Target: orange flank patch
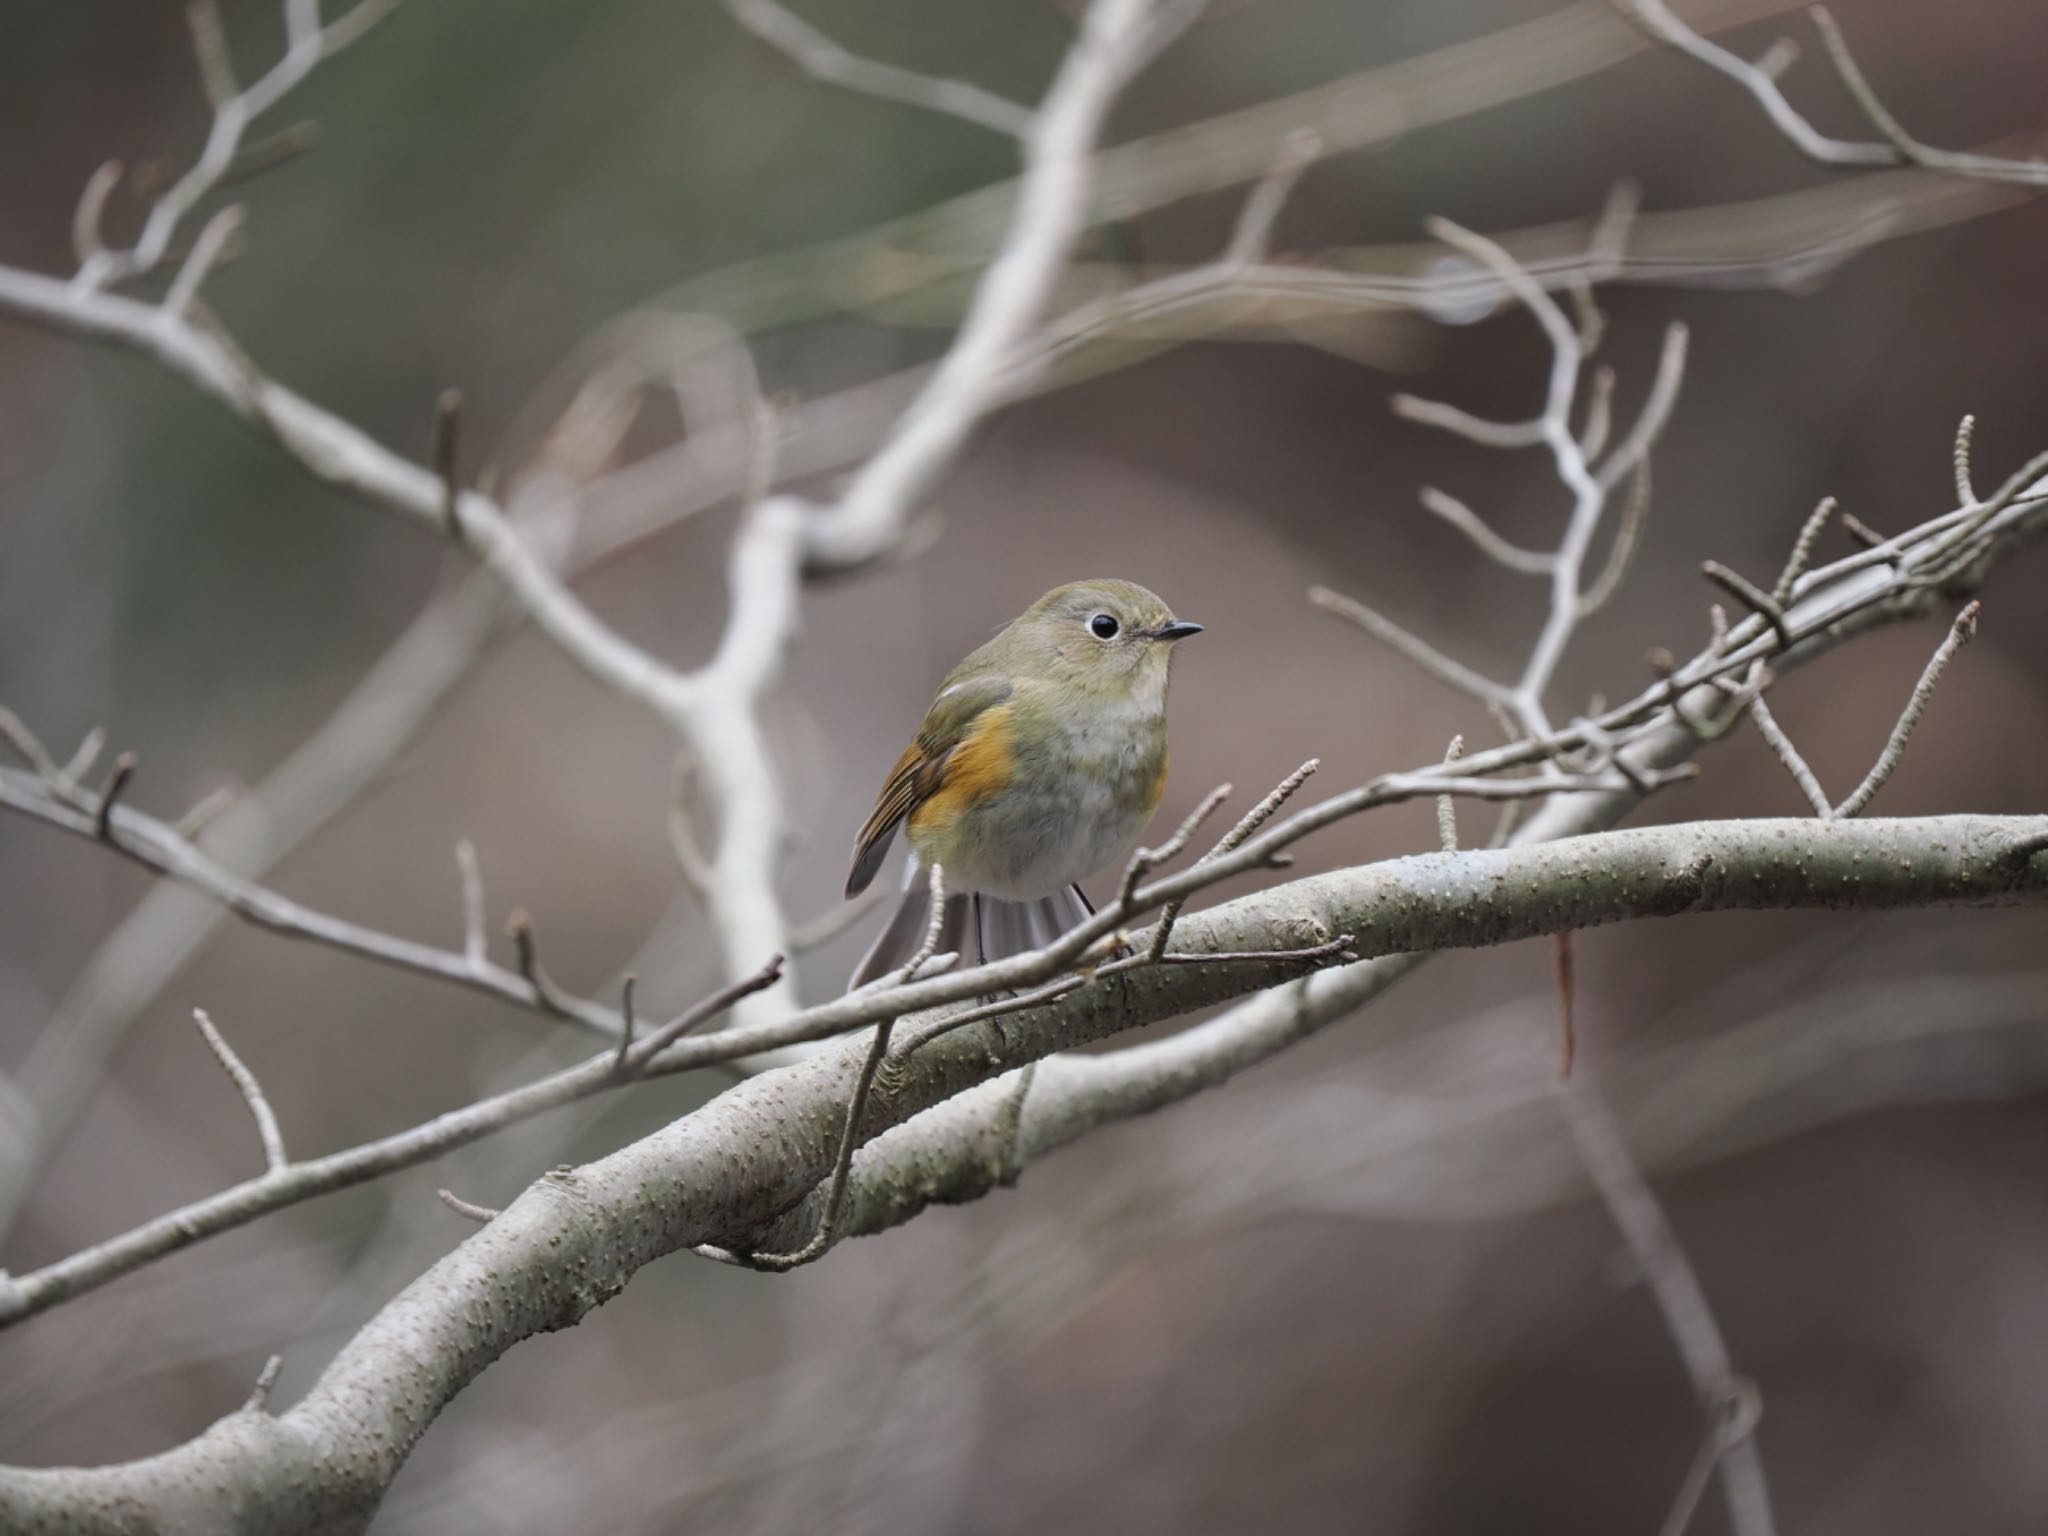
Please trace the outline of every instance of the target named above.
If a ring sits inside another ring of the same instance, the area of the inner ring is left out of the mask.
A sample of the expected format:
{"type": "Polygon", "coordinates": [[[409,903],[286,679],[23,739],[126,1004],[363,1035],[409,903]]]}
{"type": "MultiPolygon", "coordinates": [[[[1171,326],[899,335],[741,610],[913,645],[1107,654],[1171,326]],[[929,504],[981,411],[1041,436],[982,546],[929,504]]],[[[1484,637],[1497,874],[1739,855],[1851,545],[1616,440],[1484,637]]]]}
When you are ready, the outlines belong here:
{"type": "Polygon", "coordinates": [[[1148,788],[1144,815],[1148,819],[1156,810],[1161,801],[1167,780],[1169,767],[1169,753],[1162,748],[1158,773],[1148,788]]]}
{"type": "Polygon", "coordinates": [[[906,826],[919,848],[949,839],[960,816],[1007,785],[1013,774],[1011,706],[1004,704],[988,710],[975,720],[968,734],[946,755],[938,786],[909,815],[906,826]]]}

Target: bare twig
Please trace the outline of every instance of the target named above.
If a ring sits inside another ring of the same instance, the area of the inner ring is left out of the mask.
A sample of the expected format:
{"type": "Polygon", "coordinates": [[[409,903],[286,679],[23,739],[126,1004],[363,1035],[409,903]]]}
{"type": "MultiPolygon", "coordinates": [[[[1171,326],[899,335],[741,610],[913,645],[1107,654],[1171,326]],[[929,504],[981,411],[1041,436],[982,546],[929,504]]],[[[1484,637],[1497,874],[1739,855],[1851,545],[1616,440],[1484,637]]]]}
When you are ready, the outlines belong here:
{"type": "Polygon", "coordinates": [[[1010,137],[1024,138],[1033,124],[1031,111],[969,83],[927,76],[855,55],[772,0],[726,0],[726,8],[735,20],[818,79],[856,91],[954,117],[1010,137]]]}
{"type": "Polygon", "coordinates": [[[1754,1413],[1736,1412],[1737,1404],[1756,1401],[1755,1387],[1737,1375],[1704,1293],[1659,1204],[1640,1172],[1604,1103],[1588,1089],[1559,1088],[1559,1102],[1589,1174],[1659,1305],[1712,1430],[1727,1434],[1717,1459],[1733,1531],[1739,1536],[1768,1536],[1775,1529],[1762,1469],[1753,1438],[1754,1413]]]}
{"type": "Polygon", "coordinates": [[[1764,739],[1787,769],[1817,815],[1823,819],[1834,819],[1835,813],[1832,804],[1809,766],[1777,721],[1761,693],[1750,703],[1749,714],[1764,739]]]}
{"type": "Polygon", "coordinates": [[[1966,413],[1959,421],[1953,448],[1953,461],[1955,485],[1960,505],[1968,506],[1977,502],[1972,480],[1971,457],[1975,420],[1974,415],[1966,413]]]}
{"type": "Polygon", "coordinates": [[[283,1357],[279,1354],[272,1354],[267,1359],[259,1374],[243,1407],[243,1412],[258,1413],[267,1411],[268,1402],[282,1369],[283,1357]]]}
{"type": "Polygon", "coordinates": [[[195,842],[203,837],[209,828],[238,803],[242,792],[240,786],[233,784],[223,784],[203,795],[174,824],[175,831],[182,837],[195,842]]]}
{"type": "Polygon", "coordinates": [[[1232,785],[1224,784],[1216,787],[1187,815],[1168,839],[1156,847],[1142,847],[1134,851],[1128,860],[1119,890],[1117,908],[1127,914],[1134,907],[1134,895],[1140,882],[1154,870],[1168,863],[1185,850],[1195,833],[1232,793],[1232,785]]]}
{"type": "Polygon", "coordinates": [[[579,1002],[560,988],[547,974],[539,962],[536,936],[531,916],[521,909],[513,912],[506,921],[505,932],[514,942],[517,972],[535,1001],[548,1012],[564,1018],[575,1017],[579,1002]]]}
{"type": "Polygon", "coordinates": [[[1868,121],[1903,159],[1928,168],[1953,174],[2048,187],[2048,164],[2037,159],[2027,162],[1935,149],[1912,137],[1882,103],[1851,54],[1839,27],[1826,7],[1815,5],[1808,10],[1825,49],[1843,84],[1868,121]]]}
{"type": "Polygon", "coordinates": [[[1543,423],[1539,420],[1496,422],[1479,417],[1452,404],[1425,399],[1399,392],[1389,402],[1395,414],[1409,420],[1441,429],[1485,447],[1506,449],[1539,446],[1544,442],[1543,423]]]}
{"type": "Polygon", "coordinates": [[[623,1075],[628,1069],[629,1059],[634,1043],[637,1024],[635,1006],[638,977],[629,971],[621,980],[621,1014],[622,1022],[619,1040],[613,1062],[614,1072],[623,1075]]]}
{"type": "Polygon", "coordinates": [[[1776,637],[1780,652],[1791,649],[1793,636],[1783,608],[1774,598],[1739,573],[1717,561],[1710,560],[1702,563],[1701,573],[1711,582],[1766,620],[1776,637]]]}
{"type": "Polygon", "coordinates": [[[1308,596],[1313,603],[1351,622],[1375,639],[1404,656],[1441,682],[1482,702],[1506,705],[1511,699],[1511,690],[1444,654],[1437,647],[1358,600],[1319,585],[1311,587],[1308,596]]]}
{"type": "MultiPolygon", "coordinates": [[[[1440,795],[1436,804],[1440,847],[1444,853],[1457,852],[1459,841],[1454,797],[1447,795],[1440,795]]],[[[1464,736],[1460,734],[1453,737],[1447,748],[1444,759],[1444,766],[1449,769],[1464,753],[1464,736]]]]}
{"type": "Polygon", "coordinates": [[[807,521],[806,544],[811,557],[846,566],[872,557],[894,538],[909,510],[956,455],[975,424],[1007,395],[1004,368],[1041,320],[1088,216],[1094,142],[1121,87],[1145,56],[1150,0],[1092,0],[1074,43],[1024,137],[1024,169],[1000,259],[987,268],[944,360],[884,446],[868,460],[828,511],[807,521]]]}
{"type": "Polygon", "coordinates": [[[1830,495],[1820,501],[1802,526],[1793,548],[1772,592],[1772,599],[1781,606],[1791,600],[1798,579],[1804,573],[1823,530],[1836,509],[1836,499],[1830,495]]]}
{"type": "Polygon", "coordinates": [[[1949,631],[1925,667],[1878,758],[1857,788],[1835,808],[1835,815],[1844,819],[1860,814],[1896,770],[1914,729],[1929,703],[1942,674],[1954,655],[1974,637],[1982,604],[1974,599],[1959,612],[1949,631]]]}
{"type": "Polygon", "coordinates": [[[1577,604],[1577,616],[1582,620],[1591,617],[1604,608],[1625,582],[1640,544],[1652,498],[1652,475],[1649,459],[1645,457],[1635,464],[1615,535],[1606,560],[1592,584],[1585,589],[1577,604]]]}
{"type": "MultiPolygon", "coordinates": [[[[626,1053],[627,1069],[634,1074],[647,1074],[665,1049],[680,1038],[727,1011],[745,998],[765,990],[781,980],[785,956],[776,955],[760,969],[717,991],[658,1028],[626,1053]]],[[[747,1054],[736,1050],[732,1055],[747,1054]]]]}
{"type": "Polygon", "coordinates": [[[1588,463],[1596,462],[1606,446],[1611,430],[1613,415],[1612,408],[1617,376],[1612,366],[1600,365],[1592,371],[1585,421],[1578,438],[1580,456],[1588,463]]]}
{"type": "Polygon", "coordinates": [[[44,784],[54,786],[60,778],[61,770],[44,745],[11,710],[0,706],[0,740],[5,740],[18,756],[44,784]]]}
{"type": "MultiPolygon", "coordinates": [[[[1243,817],[1197,862],[1206,863],[1228,854],[1258,831],[1320,767],[1320,759],[1310,758],[1296,768],[1243,817]]],[[[1163,957],[1177,919],[1184,906],[1185,898],[1175,898],[1162,908],[1149,954],[1154,962],[1163,957]]]]}
{"type": "Polygon", "coordinates": [[[168,824],[122,805],[106,806],[104,795],[80,807],[36,776],[0,767],[0,805],[76,835],[94,837],[153,873],[195,889],[246,921],[270,930],[310,940],[387,965],[454,983],[528,1007],[543,1007],[609,1038],[616,1035],[619,1020],[609,1009],[556,992],[543,1000],[518,973],[482,959],[472,937],[466,935],[464,950],[445,950],[377,930],[308,907],[236,875],[168,824]],[[108,832],[99,831],[103,811],[108,832]]]}
{"type": "MultiPolygon", "coordinates": [[[[772,1272],[783,1272],[812,1262],[830,1249],[835,1237],[854,1153],[860,1145],[862,1125],[878,1072],[888,1054],[890,1036],[896,1020],[887,1018],[875,1025],[873,1039],[859,1068],[846,1111],[830,1177],[825,1210],[813,1235],[802,1248],[786,1253],[755,1253],[744,1256],[747,1266],[772,1272]]],[[[913,970],[925,957],[921,955],[912,965],[913,970]]],[[[932,942],[936,943],[936,924],[932,942]]]]}
{"type": "Polygon", "coordinates": [[[113,819],[116,807],[137,766],[137,756],[131,751],[125,751],[117,757],[100,793],[93,823],[95,834],[102,843],[113,843],[113,819]]]}
{"type": "Polygon", "coordinates": [[[1886,545],[1889,541],[1882,535],[1847,510],[1840,510],[1839,520],[1845,530],[1868,548],[1875,548],[1886,545]]]}
{"type": "Polygon", "coordinates": [[[118,160],[109,160],[100,165],[88,180],[82,192],[73,216],[72,239],[74,254],[81,263],[91,261],[105,250],[101,229],[102,220],[107,200],[124,175],[124,165],[118,160]]]}
{"type": "Polygon", "coordinates": [[[1818,132],[1787,100],[1772,74],[1703,37],[1680,21],[1662,0],[1612,0],[1618,11],[1638,24],[1650,36],[1730,78],[1750,93],[1780,132],[1809,157],[1825,164],[1841,166],[1872,166],[1898,163],[1898,154],[1886,145],[1836,139],[1818,132]]]}
{"type": "Polygon", "coordinates": [[[95,726],[86,732],[72,756],[59,771],[52,787],[68,798],[91,770],[105,745],[106,735],[102,728],[95,726]]]}
{"type": "Polygon", "coordinates": [[[231,1048],[204,1010],[195,1009],[193,1015],[196,1026],[226,1074],[243,1098],[255,1122],[265,1157],[267,1174],[282,1174],[289,1165],[279,1124],[254,1074],[231,1048]]]}
{"type": "Polygon", "coordinates": [[[184,317],[193,307],[203,284],[215,266],[234,249],[246,222],[246,211],[239,205],[231,205],[220,210],[205,224],[189,255],[181,265],[162,302],[163,311],[169,316],[184,317]]]}
{"type": "Polygon", "coordinates": [[[1525,574],[1548,575],[1554,564],[1554,556],[1546,552],[1530,550],[1514,545],[1500,535],[1465,503],[1434,487],[1426,486],[1419,491],[1419,498],[1426,509],[1462,533],[1488,558],[1508,569],[1525,574]]]}
{"type": "Polygon", "coordinates": [[[1306,171],[1323,153],[1323,140],[1311,129],[1299,129],[1287,137],[1267,174],[1256,183],[1241,208],[1233,232],[1220,261],[1227,266],[1248,267],[1263,260],[1268,252],[1272,230],[1290,194],[1306,171]]]}
{"type": "Polygon", "coordinates": [[[1595,480],[1603,491],[1610,491],[1648,459],[1648,454],[1668,423],[1683,380],[1689,344],[1689,331],[1683,324],[1674,322],[1666,327],[1657,367],[1645,404],[1631,428],[1597,469],[1595,480]]]}
{"type": "Polygon", "coordinates": [[[436,1194],[443,1204],[459,1215],[479,1225],[484,1225],[497,1218],[502,1213],[497,1209],[475,1204],[463,1199],[447,1188],[437,1188],[436,1194]]]}
{"type": "Polygon", "coordinates": [[[92,294],[155,270],[170,251],[181,223],[197,204],[219,184],[239,156],[248,126],[282,99],[322,61],[351,44],[393,7],[393,0],[360,0],[351,10],[322,28],[316,6],[297,0],[287,3],[287,48],[277,62],[247,88],[239,87],[227,62],[227,45],[211,1],[204,0],[190,11],[203,83],[213,111],[212,125],[198,161],[156,199],[133,248],[113,251],[91,240],[74,282],[79,293],[92,294]]]}
{"type": "Polygon", "coordinates": [[[1825,9],[1814,5],[1809,13],[1841,81],[1883,142],[1844,140],[1822,134],[1790,104],[1777,83],[1776,71],[1747,61],[1702,37],[1678,19],[1662,0],[1612,0],[1617,9],[1653,37],[1742,85],[1763,109],[1775,127],[1804,154],[1830,166],[1872,166],[1907,162],[1954,175],[2026,185],[2048,185],[2048,163],[1937,150],[1911,137],[1882,104],[1850,54],[1838,27],[1825,9]]]}

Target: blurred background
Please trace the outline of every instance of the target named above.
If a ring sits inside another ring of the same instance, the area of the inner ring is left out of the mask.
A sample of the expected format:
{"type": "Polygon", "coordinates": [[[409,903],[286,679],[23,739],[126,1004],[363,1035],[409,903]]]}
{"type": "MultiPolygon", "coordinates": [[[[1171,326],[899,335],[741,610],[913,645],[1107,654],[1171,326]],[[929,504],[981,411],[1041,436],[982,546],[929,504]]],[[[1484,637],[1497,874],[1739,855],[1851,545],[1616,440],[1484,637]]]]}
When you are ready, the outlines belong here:
{"type": "MultiPolygon", "coordinates": [[[[528,1341],[461,1395],[410,1459],[376,1531],[1648,1530],[1664,1517],[1703,1434],[1689,1381],[1558,1120],[1549,944],[1444,957],[1364,1014],[1225,1089],[1070,1148],[978,1206],[936,1212],[782,1280],[672,1258],[573,1332],[528,1341]]],[[[1002,203],[947,204],[1013,173],[1013,148],[989,133],[809,82],[712,4],[407,4],[288,99],[274,125],[318,119],[318,146],[248,185],[248,249],[207,288],[220,317],[270,373],[421,459],[438,390],[465,391],[465,467],[507,488],[567,475],[616,535],[579,590],[629,636],[675,662],[701,660],[722,626],[729,505],[657,367],[629,431],[586,463],[562,446],[564,411],[673,316],[709,312],[748,333],[764,385],[800,418],[785,467],[820,495],[887,418],[892,379],[937,357],[1002,203]]],[[[1980,487],[2048,445],[2048,210],[2000,188],[1805,162],[1726,79],[1653,51],[1596,5],[1249,0],[1220,5],[1127,93],[1108,137],[1126,143],[1345,79],[1389,129],[1314,166],[1278,222],[1275,254],[1297,262],[1426,273],[1428,214],[1575,250],[1618,178],[1641,187],[1639,242],[1679,278],[1602,289],[1624,412],[1640,400],[1667,320],[1693,327],[1692,361],[1631,581],[1574,646],[1552,714],[1640,688],[1648,646],[1688,653],[1706,637],[1705,557],[1766,578],[1822,494],[1891,532],[1950,507],[1954,423],[1973,410],[1980,487]]],[[[0,322],[0,699],[63,752],[94,726],[141,759],[130,801],[167,817],[221,786],[264,786],[221,847],[305,902],[442,944],[460,942],[456,839],[476,845],[493,920],[527,909],[555,977],[588,994],[635,966],[651,1013],[704,991],[714,956],[667,847],[672,741],[497,612],[442,542],[329,492],[147,363],[0,322]],[[377,673],[418,717],[332,716],[377,673]]],[[[1137,579],[1210,628],[1176,667],[1168,822],[1225,779],[1253,793],[1315,753],[1325,793],[1494,735],[1484,715],[1304,600],[1311,582],[1359,595],[1483,670],[1513,672],[1542,615],[1537,585],[1486,564],[1414,498],[1441,484],[1527,545],[1554,541],[1566,502],[1539,456],[1490,453],[1391,416],[1400,389],[1505,418],[1536,408],[1548,355],[1526,316],[1374,312],[1133,344],[994,419],[932,501],[940,517],[910,559],[813,588],[770,723],[800,831],[781,889],[798,922],[834,909],[851,834],[945,667],[1051,584],[1091,574],[1137,579]]],[[[1579,937],[1580,1075],[1609,1095],[1764,1406],[1759,1443],[1785,1531],[2035,1531],[2048,1524],[2047,961],[2038,913],[1690,917],[1579,937]]],[[[188,1020],[203,1005],[262,1078],[299,1155],[384,1135],[585,1051],[537,1017],[231,924],[87,844],[0,820],[0,1265],[26,1271],[257,1170],[249,1122],[188,1020]]],[[[148,1455],[235,1407],[272,1351],[288,1403],[363,1319],[469,1230],[432,1192],[501,1205],[546,1167],[599,1155],[700,1104],[723,1080],[672,1079],[548,1117],[431,1166],[268,1218],[0,1335],[0,1460],[31,1465],[148,1455]]],[[[64,273],[76,194],[102,160],[189,162],[207,125],[180,6],[78,0],[11,6],[0,69],[0,261],[64,273]]],[[[1978,641],[1952,670],[1879,812],[2040,811],[2048,750],[2048,559],[2037,549],[1994,575],[1978,641]]],[[[1836,14],[1889,106],[1925,140],[1964,149],[2039,130],[2048,12],[2027,0],[1845,0],[1836,14]]],[[[1071,34],[1062,5],[848,0],[809,14],[854,49],[1034,100],[1071,34]]],[[[1782,682],[1776,712],[1839,796],[1871,761],[1940,631],[1926,624],[1875,635],[1782,682]]],[[[1081,252],[1078,285],[1204,261],[1226,240],[1242,188],[1224,185],[1103,225],[1081,252]]],[[[1777,761],[1744,731],[1645,817],[1800,814],[1777,761]]],[[[1746,57],[1799,33],[1785,88],[1827,130],[1864,132],[1797,13],[1754,0],[1723,39],[1746,57]]],[[[1312,869],[1433,846],[1422,805],[1344,824],[1301,850],[1312,869]]],[[[222,7],[246,79],[279,47],[275,6],[222,7]]],[[[805,997],[839,989],[873,922],[802,957],[805,997]]],[[[109,233],[131,239],[143,206],[127,188],[109,203],[109,233]]],[[[1725,1529],[1711,1492],[1693,1529],[1725,1529]]]]}

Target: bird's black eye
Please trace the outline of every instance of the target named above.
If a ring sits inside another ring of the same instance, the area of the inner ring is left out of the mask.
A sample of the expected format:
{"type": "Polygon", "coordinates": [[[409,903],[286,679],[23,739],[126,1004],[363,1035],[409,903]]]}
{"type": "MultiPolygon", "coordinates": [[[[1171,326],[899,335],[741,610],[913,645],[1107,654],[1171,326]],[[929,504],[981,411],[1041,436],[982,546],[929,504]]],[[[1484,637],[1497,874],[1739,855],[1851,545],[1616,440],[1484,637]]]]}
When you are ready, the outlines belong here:
{"type": "Polygon", "coordinates": [[[1096,613],[1089,621],[1089,628],[1094,635],[1103,640],[1112,639],[1119,633],[1119,621],[1110,613],[1096,613]]]}

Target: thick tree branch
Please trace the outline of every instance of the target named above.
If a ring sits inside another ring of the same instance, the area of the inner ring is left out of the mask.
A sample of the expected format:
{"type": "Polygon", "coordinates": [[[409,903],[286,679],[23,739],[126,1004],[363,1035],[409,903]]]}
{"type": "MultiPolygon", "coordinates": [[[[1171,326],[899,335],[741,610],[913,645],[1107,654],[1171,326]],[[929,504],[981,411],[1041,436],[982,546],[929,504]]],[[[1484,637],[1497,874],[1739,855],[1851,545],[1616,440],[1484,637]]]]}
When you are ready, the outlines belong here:
{"type": "MultiPolygon", "coordinates": [[[[734,1088],[704,1109],[597,1163],[549,1174],[393,1301],[343,1351],[303,1401],[275,1419],[235,1413],[189,1444],[145,1461],[105,1469],[0,1472],[0,1517],[22,1532],[135,1529],[144,1512],[162,1529],[356,1529],[434,1414],[478,1371],[524,1336],[572,1324],[656,1257],[705,1242],[756,1247],[828,1175],[869,1042],[856,1038],[734,1088]],[[223,1482],[236,1488],[232,1509],[219,1499],[223,1482]]],[[[1305,879],[1180,920],[1196,949],[1245,950],[1354,932],[1363,951],[1380,955],[1499,942],[1633,918],[1719,910],[2048,903],[2048,818],[1957,816],[1895,821],[1757,821],[1619,831],[1518,850],[1427,855],[1305,879]]],[[[889,1091],[873,1094],[863,1122],[878,1132],[1014,1065],[1278,980],[1244,964],[1136,971],[1120,986],[1083,988],[1011,1027],[1012,1052],[993,1065],[983,1045],[954,1036],[918,1053],[889,1091]]],[[[936,1196],[927,1186],[885,1191],[866,1180],[849,1195],[849,1224],[890,1194],[914,1206],[936,1196]]],[[[974,1165],[963,1156],[938,1168],[955,1173],[974,1165]]]]}

